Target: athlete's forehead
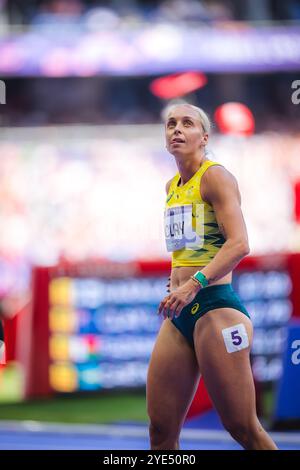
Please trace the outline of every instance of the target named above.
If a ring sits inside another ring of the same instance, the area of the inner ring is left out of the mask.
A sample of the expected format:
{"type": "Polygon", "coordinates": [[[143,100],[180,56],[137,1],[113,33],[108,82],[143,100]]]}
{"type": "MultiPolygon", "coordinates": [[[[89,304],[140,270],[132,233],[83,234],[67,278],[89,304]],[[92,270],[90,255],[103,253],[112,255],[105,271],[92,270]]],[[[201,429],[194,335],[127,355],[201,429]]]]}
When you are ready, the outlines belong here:
{"type": "Polygon", "coordinates": [[[199,115],[197,111],[191,107],[187,105],[178,105],[171,108],[167,115],[167,121],[173,119],[192,118],[193,120],[197,120],[200,121],[199,115]]]}

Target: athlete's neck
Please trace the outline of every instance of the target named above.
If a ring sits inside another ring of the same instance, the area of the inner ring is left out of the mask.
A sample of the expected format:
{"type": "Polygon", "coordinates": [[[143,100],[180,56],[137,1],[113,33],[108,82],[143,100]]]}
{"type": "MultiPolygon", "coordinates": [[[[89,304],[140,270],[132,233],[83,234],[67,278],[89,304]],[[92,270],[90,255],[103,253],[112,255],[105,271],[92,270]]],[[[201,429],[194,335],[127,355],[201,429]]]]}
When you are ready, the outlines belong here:
{"type": "Polygon", "coordinates": [[[201,165],[207,160],[209,160],[204,156],[206,155],[202,155],[200,158],[196,159],[195,158],[190,160],[186,158],[184,160],[182,159],[176,159],[176,163],[180,174],[180,182],[179,186],[183,185],[192,178],[194,174],[198,171],[201,165]]]}

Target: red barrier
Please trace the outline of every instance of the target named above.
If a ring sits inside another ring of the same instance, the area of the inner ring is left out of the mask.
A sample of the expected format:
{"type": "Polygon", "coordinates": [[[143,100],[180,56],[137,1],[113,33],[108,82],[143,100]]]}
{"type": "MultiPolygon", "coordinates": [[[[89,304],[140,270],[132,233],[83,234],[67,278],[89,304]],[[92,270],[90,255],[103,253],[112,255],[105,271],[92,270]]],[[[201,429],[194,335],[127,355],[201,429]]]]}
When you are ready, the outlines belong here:
{"type": "Polygon", "coordinates": [[[27,350],[29,355],[28,358],[28,371],[26,385],[26,396],[31,398],[50,395],[51,391],[49,384],[49,350],[48,346],[49,342],[49,278],[49,268],[43,267],[38,267],[33,270],[32,279],[32,286],[33,292],[31,317],[29,320],[29,329],[31,334],[28,335],[29,342],[27,350]]]}
{"type": "Polygon", "coordinates": [[[198,416],[206,411],[210,410],[213,406],[209,395],[206,389],[203,379],[200,379],[200,381],[196,392],[186,417],[186,419],[189,419],[198,416]]]}

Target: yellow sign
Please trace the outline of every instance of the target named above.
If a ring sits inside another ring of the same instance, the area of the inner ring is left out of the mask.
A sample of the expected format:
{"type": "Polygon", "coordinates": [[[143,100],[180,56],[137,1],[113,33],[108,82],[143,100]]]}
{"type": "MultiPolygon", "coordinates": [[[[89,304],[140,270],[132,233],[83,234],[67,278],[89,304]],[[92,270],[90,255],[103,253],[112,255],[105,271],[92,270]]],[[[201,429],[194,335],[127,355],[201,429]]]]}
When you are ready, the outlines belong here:
{"type": "Polygon", "coordinates": [[[75,391],[78,387],[78,380],[76,368],[70,363],[66,362],[67,363],[55,363],[50,365],[50,370],[49,379],[51,387],[56,391],[63,392],[71,392],[75,391]]]}

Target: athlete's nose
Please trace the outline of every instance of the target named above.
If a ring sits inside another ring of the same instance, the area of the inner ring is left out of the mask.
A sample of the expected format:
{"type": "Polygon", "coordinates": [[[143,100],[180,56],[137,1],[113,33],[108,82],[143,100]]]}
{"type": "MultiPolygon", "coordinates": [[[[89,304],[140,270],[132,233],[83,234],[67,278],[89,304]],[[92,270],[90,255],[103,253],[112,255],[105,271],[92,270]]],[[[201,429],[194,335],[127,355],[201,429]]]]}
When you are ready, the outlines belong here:
{"type": "Polygon", "coordinates": [[[174,129],[174,134],[177,135],[182,133],[180,129],[177,127],[179,124],[177,124],[175,130],[174,129]]]}

